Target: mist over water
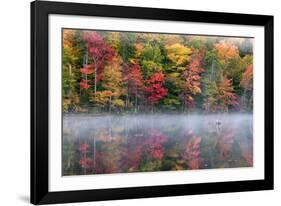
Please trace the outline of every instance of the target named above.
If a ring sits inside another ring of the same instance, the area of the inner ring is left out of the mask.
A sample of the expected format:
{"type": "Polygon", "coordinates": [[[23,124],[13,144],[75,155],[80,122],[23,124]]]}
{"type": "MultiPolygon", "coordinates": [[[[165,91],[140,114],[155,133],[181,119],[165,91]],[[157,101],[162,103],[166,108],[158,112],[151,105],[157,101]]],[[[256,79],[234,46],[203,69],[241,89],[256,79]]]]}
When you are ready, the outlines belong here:
{"type": "Polygon", "coordinates": [[[103,174],[108,173],[136,172],[178,170],[224,168],[243,167],[253,166],[253,135],[252,114],[225,114],[203,115],[185,115],[158,114],[144,115],[109,115],[97,116],[81,114],[65,114],[63,118],[63,175],[103,174]]]}

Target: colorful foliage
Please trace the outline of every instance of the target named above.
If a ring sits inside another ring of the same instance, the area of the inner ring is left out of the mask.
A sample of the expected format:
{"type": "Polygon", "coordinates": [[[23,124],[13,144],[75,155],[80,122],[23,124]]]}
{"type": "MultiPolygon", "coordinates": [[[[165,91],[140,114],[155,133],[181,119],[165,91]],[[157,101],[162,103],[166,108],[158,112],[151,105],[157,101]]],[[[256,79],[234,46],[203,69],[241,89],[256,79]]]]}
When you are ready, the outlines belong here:
{"type": "Polygon", "coordinates": [[[106,43],[101,35],[100,35],[96,32],[85,32],[83,37],[86,43],[87,51],[85,58],[85,62],[84,66],[81,70],[82,74],[90,74],[94,71],[94,95],[96,95],[98,81],[101,79],[101,74],[103,70],[106,63],[111,61],[115,55],[115,53],[113,49],[108,45],[106,43]]]}
{"type": "Polygon", "coordinates": [[[201,93],[200,82],[201,77],[200,74],[204,71],[202,63],[202,59],[204,54],[204,50],[201,51],[194,54],[189,65],[188,65],[186,70],[182,73],[181,77],[182,77],[184,81],[182,85],[182,93],[181,95],[185,106],[193,107],[194,105],[194,95],[201,93]]]}
{"type": "Polygon", "coordinates": [[[229,43],[225,41],[220,41],[222,42],[216,43],[214,46],[215,51],[216,49],[217,55],[221,64],[226,64],[229,60],[238,56],[239,56],[239,51],[237,46],[231,43],[229,43]]]}
{"type": "MultiPolygon", "coordinates": [[[[253,166],[253,157],[252,148],[241,143],[236,144],[233,131],[221,131],[220,123],[210,124],[214,130],[208,131],[205,136],[196,135],[191,131],[185,136],[185,130],[179,131],[175,126],[161,130],[152,123],[147,130],[134,121],[125,124],[134,124],[134,129],[121,128],[116,126],[119,117],[134,113],[154,113],[165,113],[182,114],[186,116],[195,111],[201,113],[224,113],[236,111],[242,111],[252,112],[253,106],[253,41],[248,38],[238,38],[206,36],[124,32],[95,31],[68,29],[63,29],[63,109],[64,113],[79,112],[87,112],[97,116],[116,116],[109,113],[118,114],[106,129],[87,133],[83,131],[80,135],[85,135],[86,143],[77,142],[65,148],[70,156],[64,165],[70,175],[79,170],[78,174],[87,174],[144,171],[194,169],[204,168],[213,163],[207,152],[202,150],[203,145],[219,155],[217,167],[225,167],[225,164],[237,164],[232,158],[238,150],[240,154],[240,162],[247,166],[253,166]],[[208,135],[216,138],[206,140],[208,135]],[[204,161],[203,154],[208,160],[204,161]],[[176,137],[177,141],[169,137],[176,137]],[[233,150],[238,145],[239,149],[233,150]]],[[[75,131],[68,131],[66,135],[77,135],[75,131]]]]}
{"type": "Polygon", "coordinates": [[[193,51],[189,48],[184,46],[184,45],[178,43],[174,43],[176,44],[168,45],[165,47],[167,51],[167,55],[168,59],[170,59],[176,66],[180,66],[185,64],[190,60],[190,56],[192,52],[193,51]]]}
{"type": "Polygon", "coordinates": [[[122,82],[121,63],[121,59],[117,58],[114,58],[110,64],[106,66],[105,66],[104,70],[102,74],[103,77],[102,86],[105,90],[110,91],[112,94],[112,96],[118,97],[121,95],[122,91],[122,82]]]}
{"type": "Polygon", "coordinates": [[[253,88],[253,65],[251,64],[249,65],[248,65],[245,71],[242,76],[242,78],[240,84],[242,87],[248,90],[254,89],[253,88]]]}
{"type": "Polygon", "coordinates": [[[136,64],[132,64],[126,76],[127,78],[127,82],[129,94],[133,96],[138,96],[143,92],[144,86],[144,80],[141,71],[140,65],[136,64]]]}
{"type": "Polygon", "coordinates": [[[90,81],[91,80],[81,79],[80,86],[82,89],[86,89],[86,90],[90,88],[91,86],[88,84],[90,81]]]}
{"type": "Polygon", "coordinates": [[[155,73],[151,78],[146,81],[147,86],[146,89],[148,103],[152,105],[156,104],[167,95],[168,91],[167,89],[163,87],[164,81],[164,74],[162,73],[155,73]]]}
{"type": "Polygon", "coordinates": [[[185,112],[202,109],[208,112],[217,112],[233,110],[251,111],[253,106],[253,64],[252,41],[240,38],[215,37],[165,34],[121,32],[104,32],[63,29],[63,78],[64,112],[71,112],[86,106],[85,111],[89,111],[90,106],[95,112],[127,112],[162,111],[185,112]],[[244,48],[243,42],[247,43],[247,48],[244,48]]]}
{"type": "Polygon", "coordinates": [[[231,108],[229,107],[234,107],[238,105],[238,96],[236,95],[232,85],[232,81],[226,77],[223,77],[221,81],[220,81],[217,86],[216,83],[209,83],[210,88],[207,94],[207,98],[206,98],[204,106],[207,111],[213,112],[222,111],[226,112],[231,108]]]}

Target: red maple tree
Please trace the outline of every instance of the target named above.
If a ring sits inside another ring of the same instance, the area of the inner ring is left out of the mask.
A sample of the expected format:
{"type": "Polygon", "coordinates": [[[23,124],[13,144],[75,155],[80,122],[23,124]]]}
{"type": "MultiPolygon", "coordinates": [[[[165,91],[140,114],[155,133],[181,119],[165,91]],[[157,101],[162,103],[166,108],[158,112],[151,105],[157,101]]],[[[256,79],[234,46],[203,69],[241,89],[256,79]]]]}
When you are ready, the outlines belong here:
{"type": "MultiPolygon", "coordinates": [[[[87,75],[92,74],[94,74],[94,94],[96,94],[98,81],[102,79],[101,74],[106,62],[108,62],[112,60],[115,55],[115,53],[113,49],[108,45],[106,43],[101,35],[100,35],[96,32],[85,32],[84,35],[84,39],[86,43],[87,47],[87,54],[85,58],[86,60],[83,68],[80,69],[81,73],[85,75],[85,76],[87,80],[87,75]],[[89,62],[88,60],[89,57],[89,62]]],[[[82,86],[82,88],[86,89],[86,88],[82,86]]]]}
{"type": "Polygon", "coordinates": [[[155,103],[156,104],[168,94],[168,90],[163,86],[164,82],[164,75],[162,72],[158,72],[158,73],[153,74],[149,80],[146,80],[147,85],[146,90],[148,103],[153,107],[155,103]]]}
{"type": "Polygon", "coordinates": [[[93,69],[92,65],[86,65],[82,68],[80,68],[80,72],[83,74],[87,74],[86,75],[94,73],[94,69],[93,69]]]}

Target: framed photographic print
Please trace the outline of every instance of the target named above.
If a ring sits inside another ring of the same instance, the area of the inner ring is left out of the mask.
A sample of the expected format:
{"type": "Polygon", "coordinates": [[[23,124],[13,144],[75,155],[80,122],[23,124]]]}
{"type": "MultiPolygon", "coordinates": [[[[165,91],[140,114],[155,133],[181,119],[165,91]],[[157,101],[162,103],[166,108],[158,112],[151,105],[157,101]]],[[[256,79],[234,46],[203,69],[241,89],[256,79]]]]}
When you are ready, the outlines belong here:
{"type": "Polygon", "coordinates": [[[273,189],[273,16],[192,11],[54,2],[35,1],[31,3],[31,203],[36,204],[59,203],[168,196],[232,192],[273,189]]]}

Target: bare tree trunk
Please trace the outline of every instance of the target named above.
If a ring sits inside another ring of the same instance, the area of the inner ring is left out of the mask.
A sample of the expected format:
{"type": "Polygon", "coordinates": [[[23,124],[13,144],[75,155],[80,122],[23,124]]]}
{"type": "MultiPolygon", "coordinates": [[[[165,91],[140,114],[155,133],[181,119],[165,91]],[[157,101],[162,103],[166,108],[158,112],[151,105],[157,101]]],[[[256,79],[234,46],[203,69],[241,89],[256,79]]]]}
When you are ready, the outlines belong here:
{"type": "Polygon", "coordinates": [[[214,80],[214,62],[212,60],[211,70],[211,74],[210,79],[211,81],[214,80]]]}
{"type": "Polygon", "coordinates": [[[182,107],[183,105],[182,109],[184,113],[186,109],[186,95],[184,93],[183,98],[183,102],[182,107]]]}
{"type": "MultiPolygon", "coordinates": [[[[69,72],[69,76],[71,82],[72,79],[72,68],[71,64],[68,64],[69,72]]],[[[72,92],[71,85],[69,85],[70,89],[69,88],[69,93],[68,94],[70,98],[72,92]]],[[[71,84],[70,82],[69,84],[71,84]]]]}
{"type": "Polygon", "coordinates": [[[127,83],[127,90],[126,103],[126,107],[128,110],[129,102],[129,87],[127,83]]]}
{"type": "Polygon", "coordinates": [[[94,85],[94,95],[96,98],[97,84],[97,70],[95,67],[95,72],[94,85]]]}
{"type": "Polygon", "coordinates": [[[111,114],[111,106],[112,96],[110,96],[110,97],[109,101],[110,99],[109,104],[109,111],[111,114]]]}
{"type": "MultiPolygon", "coordinates": [[[[85,60],[85,65],[88,65],[88,47],[87,45],[87,50],[85,60]]],[[[86,75],[86,82],[87,80],[87,73],[86,75]]]]}
{"type": "Polygon", "coordinates": [[[137,113],[137,93],[136,91],[135,100],[135,110],[137,113]]]}
{"type": "Polygon", "coordinates": [[[95,67],[94,70],[95,73],[94,76],[94,97],[96,98],[97,84],[97,61],[94,57],[93,59],[95,67]]]}
{"type": "Polygon", "coordinates": [[[126,98],[125,105],[128,110],[128,100],[129,96],[127,92],[126,98]]]}

